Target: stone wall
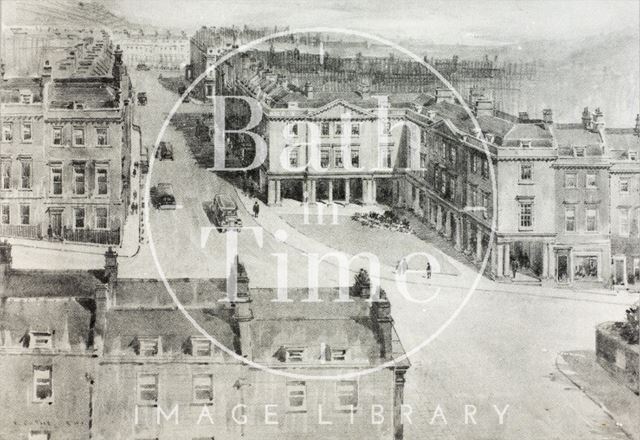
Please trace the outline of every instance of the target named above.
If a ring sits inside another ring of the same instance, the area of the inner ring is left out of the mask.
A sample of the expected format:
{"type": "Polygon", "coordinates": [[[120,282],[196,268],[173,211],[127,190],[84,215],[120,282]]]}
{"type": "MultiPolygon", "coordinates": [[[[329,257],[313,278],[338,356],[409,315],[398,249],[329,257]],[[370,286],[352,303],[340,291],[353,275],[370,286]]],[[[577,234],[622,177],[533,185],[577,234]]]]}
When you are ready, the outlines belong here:
{"type": "Polygon", "coordinates": [[[598,325],[596,329],[596,354],[598,363],[606,370],[612,374],[615,379],[627,386],[637,394],[640,392],[639,384],[640,368],[640,346],[627,344],[619,335],[615,322],[606,322],[598,325]]]}

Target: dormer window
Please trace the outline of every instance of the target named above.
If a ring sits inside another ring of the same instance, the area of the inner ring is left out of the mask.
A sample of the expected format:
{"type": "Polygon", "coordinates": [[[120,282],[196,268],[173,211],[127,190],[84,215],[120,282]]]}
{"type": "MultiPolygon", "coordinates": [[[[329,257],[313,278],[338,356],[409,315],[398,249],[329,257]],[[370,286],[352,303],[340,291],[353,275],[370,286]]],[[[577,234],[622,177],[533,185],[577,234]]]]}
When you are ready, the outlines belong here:
{"type": "Polygon", "coordinates": [[[585,155],[585,148],[583,147],[574,147],[574,153],[575,157],[584,157],[585,155]]]}
{"type": "Polygon", "coordinates": [[[520,147],[526,149],[531,148],[532,144],[531,141],[521,141],[520,143],[520,147]]]}
{"type": "Polygon", "coordinates": [[[29,348],[36,349],[52,349],[52,333],[50,332],[32,331],[34,332],[30,332],[30,339],[29,348]]]}
{"type": "Polygon", "coordinates": [[[286,352],[286,361],[289,362],[302,362],[303,360],[304,349],[287,349],[286,352]]]}
{"type": "Polygon", "coordinates": [[[139,356],[157,356],[159,353],[159,338],[139,338],[139,356]]]}
{"type": "Polygon", "coordinates": [[[638,153],[636,152],[629,152],[629,156],[628,154],[629,160],[633,161],[637,161],[638,159],[638,153]]]}
{"type": "Polygon", "coordinates": [[[212,352],[212,347],[211,342],[207,339],[199,337],[194,337],[191,339],[192,351],[192,356],[199,356],[206,357],[211,356],[212,352]]]}
{"type": "Polygon", "coordinates": [[[345,349],[331,349],[330,356],[331,354],[331,361],[345,361],[346,359],[347,354],[347,350],[345,349]]]}

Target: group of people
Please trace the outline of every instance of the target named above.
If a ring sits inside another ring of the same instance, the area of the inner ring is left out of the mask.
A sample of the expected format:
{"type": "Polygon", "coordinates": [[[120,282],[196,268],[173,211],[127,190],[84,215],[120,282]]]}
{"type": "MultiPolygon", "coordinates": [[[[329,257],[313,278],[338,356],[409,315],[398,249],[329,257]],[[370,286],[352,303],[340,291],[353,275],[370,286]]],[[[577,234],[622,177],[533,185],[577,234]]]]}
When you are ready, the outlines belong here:
{"type": "MultiPolygon", "coordinates": [[[[403,275],[407,272],[408,268],[408,263],[406,258],[402,257],[397,263],[394,272],[398,274],[403,275]]],[[[429,261],[427,261],[425,267],[425,272],[423,278],[431,279],[432,271],[431,266],[429,261]]]]}

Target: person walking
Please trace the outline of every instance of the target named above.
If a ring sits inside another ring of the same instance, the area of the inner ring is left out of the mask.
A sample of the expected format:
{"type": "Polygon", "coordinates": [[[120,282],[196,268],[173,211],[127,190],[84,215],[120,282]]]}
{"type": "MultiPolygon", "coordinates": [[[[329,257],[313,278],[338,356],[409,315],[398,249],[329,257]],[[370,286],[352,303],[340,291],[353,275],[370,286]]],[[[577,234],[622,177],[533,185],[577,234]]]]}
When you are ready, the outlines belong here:
{"type": "Polygon", "coordinates": [[[258,203],[259,202],[255,201],[253,207],[253,211],[255,219],[256,218],[258,217],[260,208],[258,203]]]}
{"type": "Polygon", "coordinates": [[[427,261],[425,271],[425,277],[428,279],[432,278],[431,277],[431,266],[429,261],[427,261]]]}
{"type": "Polygon", "coordinates": [[[517,259],[514,259],[512,262],[511,266],[512,270],[513,279],[515,279],[517,271],[519,268],[519,263],[517,259]]]}
{"type": "Polygon", "coordinates": [[[403,257],[400,261],[399,265],[400,267],[400,274],[404,275],[407,272],[408,268],[408,263],[405,257],[403,257]]]}

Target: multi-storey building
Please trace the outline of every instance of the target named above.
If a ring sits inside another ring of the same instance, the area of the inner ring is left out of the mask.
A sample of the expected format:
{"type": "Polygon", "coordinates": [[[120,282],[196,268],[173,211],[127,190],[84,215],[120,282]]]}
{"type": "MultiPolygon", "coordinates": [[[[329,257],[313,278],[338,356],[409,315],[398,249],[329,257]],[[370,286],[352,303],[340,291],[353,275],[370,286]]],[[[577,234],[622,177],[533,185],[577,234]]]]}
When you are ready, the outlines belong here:
{"type": "Polygon", "coordinates": [[[181,69],[189,63],[190,57],[189,40],[185,33],[175,34],[168,31],[165,32],[137,30],[126,30],[114,31],[112,36],[114,43],[120,46],[125,54],[123,60],[131,69],[140,64],[145,64],[149,67],[163,69],[181,69]]]}
{"type": "Polygon", "coordinates": [[[490,94],[473,89],[468,97],[469,113],[449,90],[437,89],[435,95],[398,93],[372,97],[368,83],[362,82],[355,90],[336,93],[314,91],[312,83],[299,84],[283,75],[263,70],[246,56],[228,64],[236,79],[223,85],[226,90],[260,100],[263,116],[257,131],[267,142],[268,154],[259,171],[258,182],[269,204],[279,204],[285,197],[303,202],[376,203],[411,208],[479,266],[487,256],[486,275],[504,280],[537,283],[547,280],[560,283],[627,284],[634,280],[638,261],[634,245],[624,238],[636,238],[637,201],[633,190],[638,144],[637,129],[605,129],[603,113],[598,109],[593,115],[586,111],[582,124],[555,124],[551,109],[545,109],[540,120],[523,113],[516,117],[495,110],[490,94]],[[615,278],[611,277],[611,234],[622,236],[613,252],[615,278]]]}
{"type": "Polygon", "coordinates": [[[610,194],[611,252],[613,260],[613,284],[630,286],[636,290],[640,290],[640,114],[635,119],[635,129],[605,129],[608,148],[612,161],[610,171],[610,194]]]}
{"type": "Polygon", "coordinates": [[[306,289],[289,289],[290,302],[274,303],[276,289],[250,289],[248,277],[240,264],[237,281],[237,296],[233,302],[224,302],[226,279],[172,279],[167,281],[186,311],[186,315],[175,306],[160,280],[118,278],[117,254],[107,251],[104,271],[84,272],[21,272],[11,268],[11,246],[3,241],[0,246],[0,364],[3,368],[3,396],[0,417],[0,436],[19,440],[51,438],[157,439],[196,438],[314,439],[321,435],[334,438],[361,436],[397,440],[403,437],[401,406],[408,360],[397,360],[404,352],[391,319],[389,302],[381,291],[380,300],[369,301],[368,289],[350,291],[351,302],[336,303],[340,289],[319,289],[320,302],[302,302],[310,296],[306,289]],[[343,377],[339,374],[365,373],[359,376],[343,377]],[[372,424],[372,413],[383,416],[372,424]]]}
{"type": "Polygon", "coordinates": [[[129,182],[131,123],[130,99],[131,87],[122,59],[121,48],[114,49],[104,32],[101,39],[77,47],[55,66],[46,63],[38,78],[4,78],[0,86],[2,90],[2,180],[0,188],[2,195],[2,216],[1,235],[11,237],[42,238],[118,245],[127,212],[126,208],[129,197],[129,182]]]}
{"type": "Polygon", "coordinates": [[[558,145],[558,157],[553,166],[556,170],[555,188],[556,192],[556,227],[557,235],[554,247],[555,278],[559,283],[566,283],[574,281],[610,282],[611,265],[609,211],[609,179],[610,159],[605,137],[603,114],[598,108],[592,116],[585,108],[582,124],[556,124],[555,133],[558,145]]]}
{"type": "Polygon", "coordinates": [[[0,241],[0,366],[3,372],[0,382],[2,397],[0,401],[0,438],[27,440],[62,439],[90,439],[95,378],[94,313],[94,299],[103,284],[89,273],[80,271],[20,271],[11,268],[11,245],[0,241]]]}

